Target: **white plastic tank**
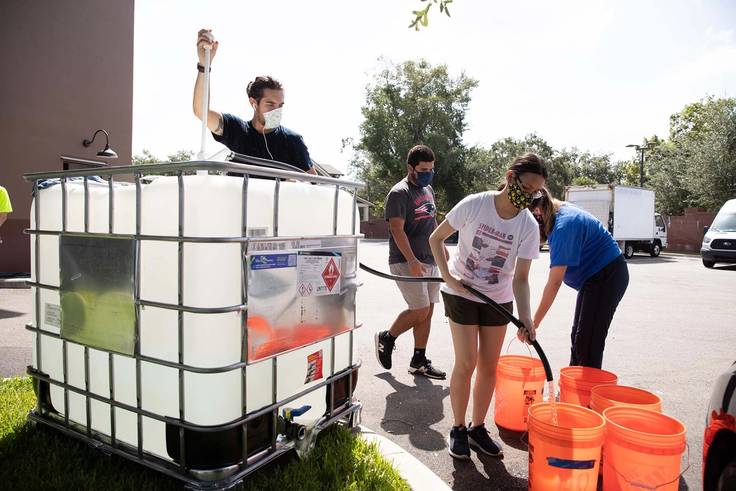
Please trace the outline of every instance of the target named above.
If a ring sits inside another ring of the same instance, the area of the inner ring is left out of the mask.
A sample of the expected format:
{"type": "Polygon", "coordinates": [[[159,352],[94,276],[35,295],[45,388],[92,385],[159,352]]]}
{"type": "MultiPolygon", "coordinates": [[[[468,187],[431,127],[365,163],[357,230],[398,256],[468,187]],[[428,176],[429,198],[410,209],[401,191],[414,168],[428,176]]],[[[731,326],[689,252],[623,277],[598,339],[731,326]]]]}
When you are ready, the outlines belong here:
{"type": "MultiPolygon", "coordinates": [[[[240,305],[243,261],[240,243],[183,243],[183,306],[210,308],[240,305]]],[[[185,198],[183,232],[184,237],[242,237],[241,203],[243,178],[214,175],[183,176],[185,198]]],[[[183,313],[183,364],[204,368],[223,367],[241,361],[242,316],[240,311],[214,314],[183,313]]],[[[278,237],[301,237],[332,236],[336,186],[281,181],[278,202],[278,237]]],[[[221,425],[243,416],[240,368],[223,373],[207,374],[184,372],[184,420],[197,425],[221,425]]],[[[321,381],[305,382],[309,354],[321,350],[324,376],[348,368],[352,357],[349,331],[336,336],[334,355],[330,338],[277,356],[277,401],[295,394],[321,381]]],[[[140,246],[140,298],[145,301],[178,304],[178,242],[143,240],[140,246]]],[[[174,176],[146,176],[141,179],[141,235],[177,237],[178,233],[178,178],[174,176]]],[[[89,391],[131,406],[137,406],[136,361],[131,356],[111,354],[89,346],[89,391]]],[[[140,310],[140,355],[178,363],[178,311],[144,305],[140,310]]],[[[142,360],[140,396],[142,409],[163,416],[179,418],[179,370],[142,360]]],[[[49,336],[40,336],[40,363],[35,349],[33,366],[58,381],[64,381],[63,344],[67,347],[67,383],[85,390],[85,346],[49,336]]],[[[247,235],[254,237],[274,236],[274,180],[250,178],[247,190],[247,235]]],[[[39,235],[39,270],[35,268],[36,241],[31,238],[32,282],[60,287],[60,241],[57,235],[39,235]]],[[[57,184],[40,191],[31,208],[31,228],[46,231],[62,231],[62,186],[57,184]],[[37,225],[35,206],[40,206],[37,225]]],[[[247,366],[247,413],[273,403],[272,360],[268,359],[247,366]]],[[[136,234],[136,185],[115,180],[112,234],[136,234]]],[[[88,232],[102,234],[110,233],[108,183],[89,180],[88,232]]],[[[82,179],[66,182],[66,232],[85,232],[84,205],[85,188],[82,179]]],[[[61,304],[59,291],[39,288],[40,320],[33,313],[33,325],[51,333],[60,334],[61,304]]],[[[165,423],[143,416],[143,450],[169,460],[166,448],[165,423]]],[[[336,235],[354,235],[353,225],[359,223],[351,192],[339,190],[336,235]]],[[[137,416],[132,411],[115,408],[115,438],[134,446],[138,445],[137,416]]],[[[91,399],[90,404],[91,429],[104,435],[111,435],[110,405],[91,399]]],[[[325,411],[325,388],[320,389],[291,404],[295,407],[306,404],[313,406],[301,419],[302,424],[314,423],[325,411]]],[[[68,419],[80,425],[87,425],[86,397],[68,391],[68,419]]],[[[51,402],[60,415],[65,412],[64,389],[51,384],[51,402]]]]}

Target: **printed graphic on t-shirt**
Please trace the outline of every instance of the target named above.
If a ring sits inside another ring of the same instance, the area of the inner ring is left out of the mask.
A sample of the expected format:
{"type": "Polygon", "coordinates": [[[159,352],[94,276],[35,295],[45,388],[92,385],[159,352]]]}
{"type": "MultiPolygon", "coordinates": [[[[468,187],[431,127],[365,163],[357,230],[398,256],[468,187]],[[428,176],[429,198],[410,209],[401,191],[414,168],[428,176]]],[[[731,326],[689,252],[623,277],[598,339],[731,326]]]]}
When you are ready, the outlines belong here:
{"type": "Polygon", "coordinates": [[[414,210],[414,221],[429,219],[433,219],[436,214],[436,209],[433,200],[432,196],[429,192],[422,195],[415,199],[414,203],[416,208],[414,210]]]}
{"type": "Polygon", "coordinates": [[[513,235],[504,233],[485,223],[480,223],[477,228],[472,243],[472,249],[470,254],[466,259],[462,275],[467,279],[474,282],[486,283],[490,285],[498,284],[499,276],[508,259],[513,242],[513,235]]]}

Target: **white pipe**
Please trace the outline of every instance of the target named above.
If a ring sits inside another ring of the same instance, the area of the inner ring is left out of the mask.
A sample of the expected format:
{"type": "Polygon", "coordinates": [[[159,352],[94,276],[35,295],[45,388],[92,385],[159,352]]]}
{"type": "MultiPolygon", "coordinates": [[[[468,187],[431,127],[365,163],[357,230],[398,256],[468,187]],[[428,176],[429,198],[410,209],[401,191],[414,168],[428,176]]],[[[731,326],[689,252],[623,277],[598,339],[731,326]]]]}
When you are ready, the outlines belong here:
{"type": "MultiPolygon", "coordinates": [[[[201,140],[200,150],[197,156],[198,160],[206,160],[206,144],[208,129],[207,125],[209,110],[209,93],[210,71],[210,46],[204,46],[205,52],[204,77],[204,81],[202,103],[202,117],[201,140]]],[[[207,170],[198,170],[196,175],[207,175],[207,170]]]]}

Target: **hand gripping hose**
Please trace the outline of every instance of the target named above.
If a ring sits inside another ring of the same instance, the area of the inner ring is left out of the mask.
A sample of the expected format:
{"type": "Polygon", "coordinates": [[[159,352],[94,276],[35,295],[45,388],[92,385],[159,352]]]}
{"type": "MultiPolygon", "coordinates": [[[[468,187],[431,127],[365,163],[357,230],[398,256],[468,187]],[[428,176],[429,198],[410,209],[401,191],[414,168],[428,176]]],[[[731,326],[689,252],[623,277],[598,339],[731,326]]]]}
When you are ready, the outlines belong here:
{"type": "MultiPolygon", "coordinates": [[[[493,300],[469,285],[463,284],[466,289],[478,298],[491,307],[520,329],[526,329],[523,323],[513,315],[493,300]]],[[[424,282],[441,283],[445,281],[439,277],[418,277],[394,275],[384,273],[359,263],[360,268],[369,273],[383,278],[397,281],[414,282],[424,282]]],[[[534,340],[532,344],[544,366],[547,381],[552,381],[553,377],[551,369],[547,358],[538,341],[534,340]]]]}

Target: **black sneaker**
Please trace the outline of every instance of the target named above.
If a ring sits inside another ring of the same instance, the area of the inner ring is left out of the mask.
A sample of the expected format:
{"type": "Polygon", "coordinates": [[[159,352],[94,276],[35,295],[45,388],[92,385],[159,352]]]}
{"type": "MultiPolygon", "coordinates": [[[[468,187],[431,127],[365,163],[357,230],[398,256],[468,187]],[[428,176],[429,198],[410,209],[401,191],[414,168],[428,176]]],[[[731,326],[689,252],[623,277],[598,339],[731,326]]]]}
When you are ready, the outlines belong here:
{"type": "Polygon", "coordinates": [[[410,365],[408,370],[410,374],[418,375],[422,375],[429,378],[434,379],[446,380],[446,373],[432,366],[431,360],[425,358],[425,359],[419,362],[412,361],[410,365]]]}
{"type": "Polygon", "coordinates": [[[475,449],[488,455],[495,457],[499,457],[503,455],[502,448],[490,437],[485,425],[474,426],[472,425],[467,431],[468,440],[470,445],[475,449]]]}
{"type": "Polygon", "coordinates": [[[468,429],[464,426],[454,426],[451,430],[450,434],[448,451],[451,456],[458,459],[470,459],[470,449],[468,439],[468,429]]]}
{"type": "Polygon", "coordinates": [[[390,370],[392,366],[392,353],[395,348],[395,338],[389,336],[389,331],[382,331],[374,335],[375,343],[375,351],[378,362],[385,370],[390,370]]]}

